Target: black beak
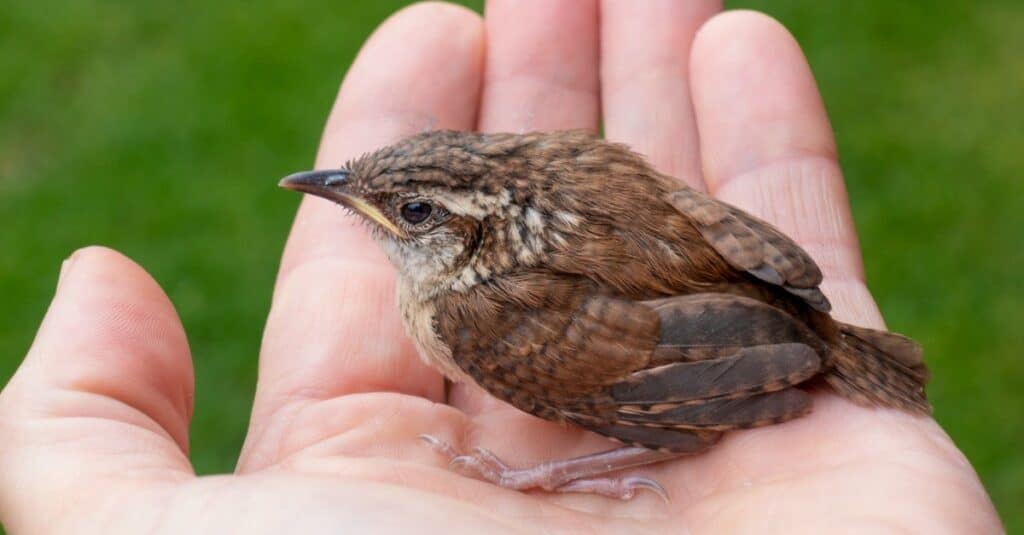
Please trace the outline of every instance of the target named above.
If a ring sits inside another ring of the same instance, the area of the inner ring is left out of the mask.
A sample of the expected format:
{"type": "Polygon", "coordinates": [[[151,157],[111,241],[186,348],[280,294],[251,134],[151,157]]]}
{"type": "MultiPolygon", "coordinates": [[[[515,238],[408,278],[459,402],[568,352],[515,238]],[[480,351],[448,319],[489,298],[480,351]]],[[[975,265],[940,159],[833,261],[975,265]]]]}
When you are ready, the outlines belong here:
{"type": "Polygon", "coordinates": [[[346,184],[349,175],[348,171],[340,169],[332,169],[328,170],[317,170],[294,173],[284,178],[279,182],[279,186],[288,189],[325,197],[331,198],[330,191],[346,184]]]}
{"type": "Polygon", "coordinates": [[[406,233],[387,218],[380,209],[358,195],[347,191],[349,172],[341,169],[318,170],[295,173],[286,177],[279,182],[280,187],[313,195],[333,201],[349,208],[381,226],[396,236],[405,237],[406,233]]]}

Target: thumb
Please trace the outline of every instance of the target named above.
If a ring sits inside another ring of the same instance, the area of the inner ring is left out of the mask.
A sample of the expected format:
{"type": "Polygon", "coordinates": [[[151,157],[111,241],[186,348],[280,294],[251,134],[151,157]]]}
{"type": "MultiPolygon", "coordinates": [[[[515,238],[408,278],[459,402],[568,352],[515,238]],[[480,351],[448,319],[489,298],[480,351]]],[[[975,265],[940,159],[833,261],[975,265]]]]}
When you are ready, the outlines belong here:
{"type": "Polygon", "coordinates": [[[128,258],[106,248],[92,247],[78,251],[64,263],[56,295],[22,365],[0,395],[0,513],[0,521],[12,532],[73,531],[78,521],[108,514],[125,514],[125,499],[144,491],[194,477],[187,455],[187,429],[192,410],[193,377],[191,360],[183,329],[169,300],[152,278],[128,258]]]}

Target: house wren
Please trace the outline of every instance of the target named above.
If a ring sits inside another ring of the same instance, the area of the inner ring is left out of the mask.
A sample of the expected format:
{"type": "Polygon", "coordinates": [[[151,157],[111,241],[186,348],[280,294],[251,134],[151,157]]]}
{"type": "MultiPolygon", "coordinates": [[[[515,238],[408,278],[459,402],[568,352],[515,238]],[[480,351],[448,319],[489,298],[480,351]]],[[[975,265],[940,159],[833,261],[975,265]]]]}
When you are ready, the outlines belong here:
{"type": "Polygon", "coordinates": [[[454,381],[472,381],[496,397],[540,418],[574,424],[626,444],[622,448],[515,470],[485,449],[463,456],[438,439],[424,437],[456,466],[506,487],[588,492],[629,499],[641,487],[665,494],[656,482],[641,477],[613,477],[612,472],[707,449],[726,431],[783,422],[808,413],[812,398],[798,387],[820,379],[854,402],[929,413],[923,386],[929,377],[918,345],[904,336],[840,323],[829,316],[830,303],[818,288],[823,276],[810,255],[770,224],[659,173],[629,148],[577,131],[517,135],[435,131],[416,135],[334,169],[298,173],[283,179],[281,186],[332,200],[362,215],[399,274],[399,302],[406,328],[425,359],[454,381]]]}

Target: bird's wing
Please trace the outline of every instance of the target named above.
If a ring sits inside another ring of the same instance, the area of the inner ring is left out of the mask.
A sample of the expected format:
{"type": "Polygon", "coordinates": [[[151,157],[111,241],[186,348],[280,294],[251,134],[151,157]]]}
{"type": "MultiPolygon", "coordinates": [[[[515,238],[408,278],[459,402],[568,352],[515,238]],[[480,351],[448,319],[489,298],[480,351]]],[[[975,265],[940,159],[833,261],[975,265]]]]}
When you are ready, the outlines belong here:
{"type": "Polygon", "coordinates": [[[727,204],[721,202],[693,189],[686,188],[672,192],[665,200],[677,210],[690,218],[702,235],[722,257],[734,267],[747,272],[759,279],[782,287],[791,293],[800,297],[815,309],[824,312],[830,311],[831,305],[819,288],[822,278],[822,273],[814,261],[800,246],[768,223],[727,204]]]}
{"type": "Polygon", "coordinates": [[[505,278],[463,294],[447,296],[437,301],[436,329],[440,338],[451,347],[453,360],[473,379],[492,394],[525,411],[547,419],[567,419],[607,436],[649,447],[677,449],[694,444],[693,434],[781,421],[803,414],[810,405],[805,393],[789,387],[810,377],[820,369],[820,359],[809,344],[815,339],[802,324],[780,310],[756,300],[721,294],[702,294],[642,302],[602,295],[587,278],[535,274],[505,278]]]}
{"type": "MultiPolygon", "coordinates": [[[[648,447],[683,451],[704,433],[759,426],[788,420],[805,414],[810,408],[810,398],[806,393],[794,387],[821,372],[824,343],[800,321],[780,309],[754,299],[726,294],[693,294],[645,302],[659,317],[658,343],[646,367],[611,385],[607,392],[615,408],[614,423],[590,422],[592,430],[621,440],[648,447]]],[[[586,421],[586,415],[570,414],[573,421],[586,421]]]]}

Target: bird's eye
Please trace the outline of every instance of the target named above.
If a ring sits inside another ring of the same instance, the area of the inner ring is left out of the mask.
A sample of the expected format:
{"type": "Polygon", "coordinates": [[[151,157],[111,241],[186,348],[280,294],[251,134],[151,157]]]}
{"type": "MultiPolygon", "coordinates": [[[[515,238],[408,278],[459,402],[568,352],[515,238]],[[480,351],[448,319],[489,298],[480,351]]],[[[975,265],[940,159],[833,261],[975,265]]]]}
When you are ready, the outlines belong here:
{"type": "Polygon", "coordinates": [[[432,206],[428,203],[420,201],[415,201],[404,204],[401,208],[401,215],[409,224],[419,224],[426,220],[432,213],[432,206]]]}

